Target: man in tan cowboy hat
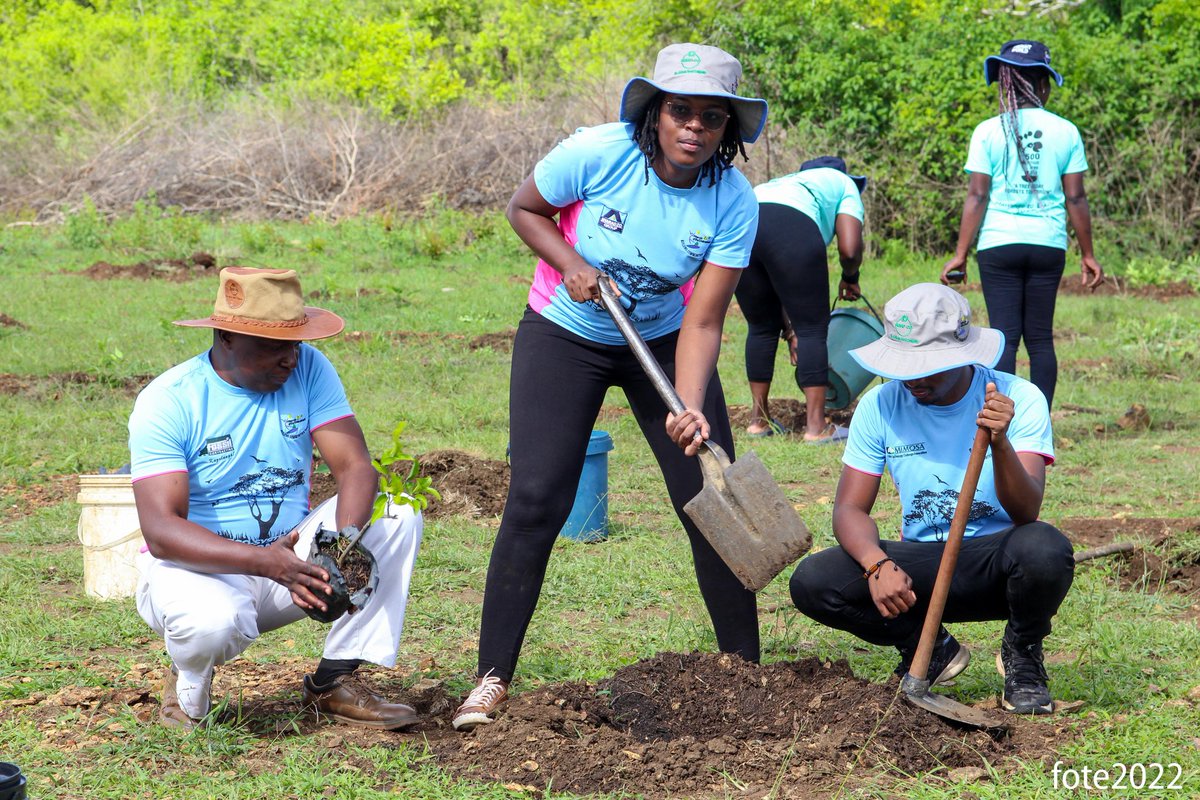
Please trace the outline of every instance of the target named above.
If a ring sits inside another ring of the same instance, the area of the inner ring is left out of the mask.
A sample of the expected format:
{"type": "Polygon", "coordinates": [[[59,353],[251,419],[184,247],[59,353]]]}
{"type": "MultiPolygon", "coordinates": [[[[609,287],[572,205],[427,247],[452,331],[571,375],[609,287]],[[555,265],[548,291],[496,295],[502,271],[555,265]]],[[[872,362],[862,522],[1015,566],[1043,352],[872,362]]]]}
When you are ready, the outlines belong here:
{"type": "MultiPolygon", "coordinates": [[[[304,618],[307,609],[327,609],[329,573],[305,560],[317,529],[367,525],[377,491],[378,477],[336,371],[322,353],[305,342],[334,336],[344,328],[343,320],[331,312],[303,305],[299,280],[294,270],[223,268],[214,311],[208,318],[179,321],[178,326],[213,328],[212,348],[158,376],[138,397],[129,423],[133,489],[147,552],[142,554],[137,611],[164,640],[173,664],[166,678],[159,718],[166,724],[190,729],[203,721],[211,709],[210,690],[214,667],[238,656],[261,634],[304,618]],[[308,495],[314,443],[336,479],[338,495],[310,512],[308,495]]],[[[387,730],[416,723],[412,707],[386,702],[353,673],[363,661],[394,667],[410,580],[422,533],[422,518],[406,505],[368,527],[362,542],[375,556],[382,579],[368,605],[333,622],[317,670],[302,680],[305,708],[346,723],[387,730]]]]}
{"type": "MultiPolygon", "coordinates": [[[[992,369],[1004,347],[1001,331],[971,326],[968,302],[950,287],[925,282],[902,291],[885,305],[883,338],[851,352],[864,369],[893,380],[868,392],[856,406],[833,510],[833,529],[839,545],[809,556],[799,564],[789,583],[793,600],[804,614],[877,645],[895,645],[902,655],[896,674],[906,675],[915,652],[977,427],[990,431],[990,446],[973,502],[943,619],[950,622],[1007,620],[1000,653],[1005,675],[1003,706],[1014,713],[1048,713],[1053,710],[1041,645],[1073,580],[1072,545],[1056,528],[1038,519],[1044,492],[1045,468],[1054,458],[1050,418],[1044,395],[1029,381],[992,369]],[[882,542],[871,513],[885,467],[890,472],[900,495],[903,515],[902,541],[882,542]]],[[[936,641],[927,676],[933,684],[950,680],[967,667],[970,653],[943,627],[936,641]]]]}

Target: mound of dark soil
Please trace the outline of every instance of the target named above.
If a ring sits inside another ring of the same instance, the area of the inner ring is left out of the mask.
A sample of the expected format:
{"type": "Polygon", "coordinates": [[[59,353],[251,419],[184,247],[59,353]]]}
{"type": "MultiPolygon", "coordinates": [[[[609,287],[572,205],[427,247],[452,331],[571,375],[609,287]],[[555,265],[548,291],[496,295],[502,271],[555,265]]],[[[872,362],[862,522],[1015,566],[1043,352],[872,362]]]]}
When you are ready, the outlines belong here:
{"type": "Polygon", "coordinates": [[[432,478],[433,486],[441,493],[441,500],[431,500],[425,516],[433,518],[463,515],[477,517],[497,516],[503,512],[509,485],[509,466],[505,461],[476,457],[457,450],[437,450],[418,456],[423,474],[432,478]]]}
{"type": "MultiPolygon", "coordinates": [[[[431,478],[433,487],[442,495],[440,500],[431,498],[424,514],[426,518],[433,518],[457,516],[486,517],[496,516],[502,513],[507,496],[509,481],[509,466],[503,461],[476,457],[462,451],[450,450],[436,450],[417,457],[421,465],[421,474],[431,478]]],[[[326,472],[315,472],[312,476],[309,503],[313,507],[336,493],[336,486],[333,476],[326,472]]],[[[393,465],[393,470],[406,473],[411,463],[406,461],[393,465]]]]}
{"type": "Polygon", "coordinates": [[[497,722],[458,739],[441,737],[429,740],[443,768],[470,778],[581,793],[628,791],[649,797],[761,796],[778,781],[787,786],[787,796],[825,796],[852,772],[856,786],[880,773],[919,772],[937,768],[986,767],[1018,752],[1022,736],[1006,737],[958,728],[939,717],[914,707],[898,695],[897,686],[872,684],[855,677],[846,662],[825,663],[812,658],[759,666],[725,654],[663,654],[625,667],[600,684],[572,683],[549,686],[515,697],[497,722]]]}
{"type": "Polygon", "coordinates": [[[27,325],[15,319],[4,313],[0,313],[0,327],[13,327],[23,329],[28,329],[27,325]]]}
{"type": "Polygon", "coordinates": [[[141,280],[162,279],[179,282],[210,275],[216,266],[216,259],[208,253],[196,252],[188,259],[153,259],[126,265],[119,265],[101,261],[96,262],[81,273],[94,280],[107,280],[120,278],[141,280]]]}

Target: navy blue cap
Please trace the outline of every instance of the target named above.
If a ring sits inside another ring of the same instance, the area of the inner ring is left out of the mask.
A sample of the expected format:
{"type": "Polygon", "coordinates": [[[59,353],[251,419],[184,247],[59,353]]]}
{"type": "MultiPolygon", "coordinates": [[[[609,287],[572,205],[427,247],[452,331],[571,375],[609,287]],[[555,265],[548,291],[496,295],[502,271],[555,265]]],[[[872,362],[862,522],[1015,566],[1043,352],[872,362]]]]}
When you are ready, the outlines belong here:
{"type": "Polygon", "coordinates": [[[1039,67],[1045,69],[1054,79],[1059,87],[1063,85],[1063,77],[1050,66],[1051,58],[1049,49],[1044,43],[1034,40],[1019,39],[1006,42],[1001,48],[999,55],[987,57],[984,62],[985,81],[988,86],[998,79],[999,65],[1003,63],[1018,67],[1039,67]]]}
{"type": "Polygon", "coordinates": [[[868,181],[867,177],[862,175],[853,175],[849,174],[844,159],[836,156],[822,156],[803,162],[800,166],[800,171],[811,169],[824,168],[832,168],[848,175],[858,188],[861,194],[866,188],[868,181]]]}

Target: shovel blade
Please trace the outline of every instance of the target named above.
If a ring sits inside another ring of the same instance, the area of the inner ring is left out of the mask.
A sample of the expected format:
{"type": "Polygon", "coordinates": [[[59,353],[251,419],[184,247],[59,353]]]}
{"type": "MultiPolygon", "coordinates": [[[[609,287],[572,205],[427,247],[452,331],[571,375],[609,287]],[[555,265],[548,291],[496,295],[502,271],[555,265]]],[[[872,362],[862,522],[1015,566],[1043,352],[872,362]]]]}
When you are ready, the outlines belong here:
{"type": "Polygon", "coordinates": [[[908,701],[919,707],[951,721],[972,727],[992,731],[1007,732],[1011,729],[1008,723],[986,712],[963,704],[943,695],[936,694],[927,690],[922,691],[904,692],[908,701]]]}
{"type": "Polygon", "coordinates": [[[812,542],[811,534],[766,468],[754,453],[747,453],[723,470],[724,487],[708,480],[699,494],[685,505],[684,509],[713,547],[747,589],[756,592],[810,549],[812,542]]]}

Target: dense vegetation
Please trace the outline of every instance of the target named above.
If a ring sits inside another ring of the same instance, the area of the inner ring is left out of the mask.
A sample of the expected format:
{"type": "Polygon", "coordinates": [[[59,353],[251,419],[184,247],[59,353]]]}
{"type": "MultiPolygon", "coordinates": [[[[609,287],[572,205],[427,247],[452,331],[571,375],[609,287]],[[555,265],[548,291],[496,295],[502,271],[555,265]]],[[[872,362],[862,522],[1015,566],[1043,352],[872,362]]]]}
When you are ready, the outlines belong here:
{"type": "MultiPolygon", "coordinates": [[[[86,161],[97,140],[86,133],[127,131],[162,124],[164,101],[214,111],[251,95],[253,109],[282,109],[302,102],[366,108],[383,121],[430,124],[457,107],[533,106],[566,96],[579,106],[577,125],[601,108],[611,118],[622,79],[649,70],[652,52],[666,40],[710,41],[740,55],[747,69],[746,87],[773,102],[766,157],[756,147],[753,168],[779,175],[818,151],[839,150],[875,179],[867,200],[874,235],[921,248],[944,248],[953,238],[963,186],[961,167],[972,126],[995,111],[995,92],[983,87],[981,61],[1009,37],[1037,37],[1048,42],[1067,83],[1051,100],[1051,108],[1076,122],[1088,143],[1091,203],[1107,240],[1126,254],[1152,253],[1178,257],[1194,251],[1200,238],[1200,7],[1191,0],[725,0],[638,0],[617,6],[593,0],[64,0],[5,0],[0,9],[0,144],[11,154],[41,134],[54,143],[38,157],[86,161]]],[[[25,158],[18,172],[35,173],[45,165],[25,158]]],[[[430,193],[451,194],[455,187],[429,186],[430,193]]]]}

